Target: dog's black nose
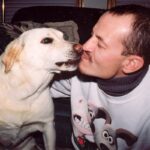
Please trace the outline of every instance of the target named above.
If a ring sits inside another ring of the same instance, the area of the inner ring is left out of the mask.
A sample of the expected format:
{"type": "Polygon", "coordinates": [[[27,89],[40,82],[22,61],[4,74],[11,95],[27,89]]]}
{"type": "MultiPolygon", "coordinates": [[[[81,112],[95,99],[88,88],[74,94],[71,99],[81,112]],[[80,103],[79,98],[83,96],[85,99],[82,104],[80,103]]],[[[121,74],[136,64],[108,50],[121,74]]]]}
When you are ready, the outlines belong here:
{"type": "Polygon", "coordinates": [[[78,54],[82,54],[83,51],[82,46],[81,44],[75,44],[74,43],[73,48],[78,54]]]}

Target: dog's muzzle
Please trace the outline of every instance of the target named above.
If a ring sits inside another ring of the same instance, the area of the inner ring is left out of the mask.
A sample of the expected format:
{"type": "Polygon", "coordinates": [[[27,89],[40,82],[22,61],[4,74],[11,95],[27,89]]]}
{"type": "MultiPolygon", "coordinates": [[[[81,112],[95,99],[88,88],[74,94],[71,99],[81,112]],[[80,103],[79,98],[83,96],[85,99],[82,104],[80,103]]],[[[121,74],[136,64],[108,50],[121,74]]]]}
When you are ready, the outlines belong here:
{"type": "Polygon", "coordinates": [[[66,66],[74,66],[79,65],[77,64],[81,61],[80,60],[82,53],[82,45],[80,44],[74,44],[73,47],[73,51],[69,54],[73,56],[73,58],[69,59],[65,62],[57,62],[56,65],[59,66],[65,65],[66,66]]]}
{"type": "Polygon", "coordinates": [[[74,51],[81,57],[81,56],[83,52],[82,45],[80,44],[74,44],[73,47],[74,51]]]}

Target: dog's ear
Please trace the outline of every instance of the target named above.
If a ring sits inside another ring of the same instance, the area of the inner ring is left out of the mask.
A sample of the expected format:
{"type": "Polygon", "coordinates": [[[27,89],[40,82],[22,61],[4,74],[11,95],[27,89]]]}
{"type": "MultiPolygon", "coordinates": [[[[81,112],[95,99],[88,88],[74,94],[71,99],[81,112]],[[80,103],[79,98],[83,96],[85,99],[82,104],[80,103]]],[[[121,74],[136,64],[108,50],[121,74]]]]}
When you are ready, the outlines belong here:
{"type": "Polygon", "coordinates": [[[5,73],[8,73],[11,69],[13,65],[16,61],[19,61],[19,56],[23,48],[23,44],[20,43],[19,39],[16,39],[14,40],[9,44],[8,45],[6,48],[6,50],[3,55],[2,61],[5,67],[5,73]]]}

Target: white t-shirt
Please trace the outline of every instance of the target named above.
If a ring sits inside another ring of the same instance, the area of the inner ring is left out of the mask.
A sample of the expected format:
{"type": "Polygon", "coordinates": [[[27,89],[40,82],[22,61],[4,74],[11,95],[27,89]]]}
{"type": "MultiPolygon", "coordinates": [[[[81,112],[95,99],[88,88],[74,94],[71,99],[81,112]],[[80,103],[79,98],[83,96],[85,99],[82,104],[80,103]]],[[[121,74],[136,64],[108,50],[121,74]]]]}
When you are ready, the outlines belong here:
{"type": "Polygon", "coordinates": [[[75,76],[68,80],[55,81],[50,91],[53,97],[71,97],[71,101],[72,119],[73,129],[75,136],[84,136],[89,140],[95,142],[98,144],[102,144],[106,145],[111,150],[116,150],[118,146],[118,150],[125,150],[129,149],[134,150],[150,150],[150,69],[147,73],[139,85],[129,93],[125,95],[121,96],[114,97],[107,94],[99,88],[95,81],[91,81],[89,82],[80,80],[77,76],[75,76]],[[92,121],[95,127],[94,138],[93,137],[93,133],[90,125],[92,121]]]}

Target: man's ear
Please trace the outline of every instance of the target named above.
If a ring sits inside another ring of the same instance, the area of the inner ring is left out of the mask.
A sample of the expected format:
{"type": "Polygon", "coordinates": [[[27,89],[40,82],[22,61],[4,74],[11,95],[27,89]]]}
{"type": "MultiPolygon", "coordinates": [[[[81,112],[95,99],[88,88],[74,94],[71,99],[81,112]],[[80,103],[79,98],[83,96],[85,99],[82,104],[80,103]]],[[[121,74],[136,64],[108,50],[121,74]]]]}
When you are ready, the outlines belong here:
{"type": "Polygon", "coordinates": [[[123,62],[123,64],[122,71],[126,74],[132,73],[137,71],[143,67],[144,63],[144,61],[142,57],[135,55],[131,55],[127,57],[123,62]]]}

